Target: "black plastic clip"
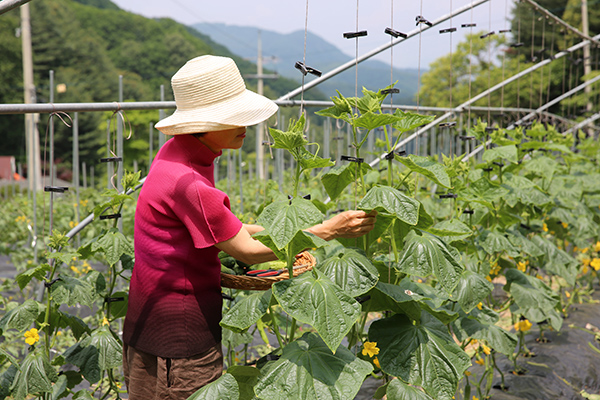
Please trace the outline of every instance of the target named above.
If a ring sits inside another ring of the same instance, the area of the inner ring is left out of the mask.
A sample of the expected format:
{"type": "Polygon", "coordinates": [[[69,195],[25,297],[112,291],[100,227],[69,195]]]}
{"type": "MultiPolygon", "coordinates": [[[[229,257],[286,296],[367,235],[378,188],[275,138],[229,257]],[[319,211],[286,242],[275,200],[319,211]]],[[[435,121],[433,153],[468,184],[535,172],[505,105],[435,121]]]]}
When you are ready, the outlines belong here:
{"type": "Polygon", "coordinates": [[[363,295],[365,296],[360,296],[355,298],[356,301],[360,304],[361,304],[371,299],[371,295],[363,295]]]}
{"type": "Polygon", "coordinates": [[[60,277],[59,277],[57,278],[56,278],[49,282],[44,282],[44,286],[47,288],[49,288],[55,283],[59,280],[60,280],[60,277]]]}
{"type": "Polygon", "coordinates": [[[262,144],[264,146],[270,146],[274,145],[274,143],[269,141],[263,141],[262,144]]]}
{"type": "Polygon", "coordinates": [[[103,220],[113,219],[117,219],[121,217],[121,215],[122,214],[118,213],[117,214],[103,215],[100,216],[100,219],[103,220]]]}
{"type": "Polygon", "coordinates": [[[496,127],[486,127],[485,130],[486,133],[491,133],[496,131],[499,129],[496,127]]]}
{"type": "Polygon", "coordinates": [[[463,214],[470,214],[470,215],[474,214],[474,210],[466,209],[464,211],[463,209],[463,214]]]}
{"type": "Polygon", "coordinates": [[[466,24],[462,24],[461,27],[464,28],[476,27],[478,25],[475,23],[464,23],[466,24]]]}
{"type": "Polygon", "coordinates": [[[499,30],[499,33],[510,33],[513,31],[510,29],[502,29],[504,30],[499,30]]]}
{"type": "Polygon", "coordinates": [[[388,89],[384,89],[379,92],[382,94],[396,94],[400,93],[400,90],[397,88],[392,88],[388,89]]]}
{"type": "Polygon", "coordinates": [[[457,194],[449,193],[448,194],[444,194],[440,195],[439,196],[440,199],[451,198],[456,198],[458,197],[457,194]]]}
{"type": "Polygon", "coordinates": [[[493,162],[493,164],[501,168],[504,166],[504,163],[500,162],[493,162]]]}
{"type": "Polygon", "coordinates": [[[101,158],[100,161],[101,162],[105,163],[110,162],[120,162],[122,161],[122,157],[107,157],[105,158],[101,158]]]}
{"type": "Polygon", "coordinates": [[[454,27],[450,27],[452,28],[448,28],[440,30],[439,31],[440,34],[451,33],[456,31],[458,29],[454,27]]]}
{"type": "Polygon", "coordinates": [[[433,25],[433,24],[422,16],[420,15],[419,15],[415,17],[416,25],[417,27],[420,23],[424,23],[430,27],[434,26],[433,25]]]}
{"type": "Polygon", "coordinates": [[[311,200],[311,195],[309,194],[306,195],[302,197],[307,200],[311,200]]]}
{"type": "Polygon", "coordinates": [[[384,33],[388,34],[394,37],[395,38],[401,37],[403,38],[407,38],[408,36],[407,34],[400,32],[391,28],[387,27],[384,31],[384,33]]]}
{"type": "Polygon", "coordinates": [[[44,189],[45,192],[50,192],[63,193],[69,189],[68,187],[52,186],[45,186],[44,189]]]}
{"type": "Polygon", "coordinates": [[[520,226],[525,229],[527,230],[531,230],[531,227],[525,224],[522,224],[521,222],[520,226]]]}
{"type": "Polygon", "coordinates": [[[476,139],[475,136],[470,136],[460,135],[457,137],[461,140],[465,141],[470,140],[474,140],[476,139]]]}
{"type": "Polygon", "coordinates": [[[123,301],[126,299],[123,297],[105,297],[104,302],[107,303],[111,303],[116,302],[123,301]]]}
{"type": "Polygon", "coordinates": [[[486,38],[495,34],[495,31],[490,31],[492,32],[489,32],[480,36],[481,40],[482,39],[486,38]]]}
{"type": "Polygon", "coordinates": [[[443,122],[445,123],[441,123],[437,126],[440,127],[452,127],[456,126],[456,122],[443,122]]]}
{"type": "Polygon", "coordinates": [[[298,60],[295,64],[295,68],[301,71],[303,75],[307,75],[309,73],[318,77],[322,76],[322,72],[314,68],[307,66],[302,62],[298,60]]]}
{"type": "Polygon", "coordinates": [[[361,163],[365,161],[363,160],[365,159],[356,157],[341,155],[340,159],[342,160],[340,161],[347,161],[361,163]]]}
{"type": "Polygon", "coordinates": [[[223,299],[231,301],[234,301],[234,298],[231,296],[227,294],[222,292],[221,294],[223,299]]]}
{"type": "Polygon", "coordinates": [[[509,46],[512,48],[516,48],[524,46],[524,43],[518,42],[520,43],[514,43],[509,46]]]}
{"type": "Polygon", "coordinates": [[[487,167],[482,169],[484,170],[482,171],[489,172],[493,171],[493,168],[491,167],[487,167]]]}
{"type": "Polygon", "coordinates": [[[342,140],[345,138],[342,136],[335,136],[337,137],[333,137],[332,140],[342,140]]]}
{"type": "Polygon", "coordinates": [[[364,31],[352,32],[347,32],[343,34],[343,37],[347,39],[356,38],[366,36],[368,35],[368,33],[365,29],[364,31]]]}

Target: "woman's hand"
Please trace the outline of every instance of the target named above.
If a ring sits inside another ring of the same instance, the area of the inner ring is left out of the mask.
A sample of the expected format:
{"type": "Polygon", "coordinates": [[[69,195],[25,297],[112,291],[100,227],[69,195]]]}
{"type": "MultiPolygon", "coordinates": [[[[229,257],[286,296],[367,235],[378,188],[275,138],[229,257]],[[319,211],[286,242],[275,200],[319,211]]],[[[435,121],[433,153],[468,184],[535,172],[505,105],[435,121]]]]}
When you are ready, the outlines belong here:
{"type": "Polygon", "coordinates": [[[326,240],[330,240],[338,238],[354,238],[362,236],[371,231],[374,227],[376,219],[377,211],[374,210],[369,213],[359,210],[350,210],[338,214],[326,221],[306,230],[326,240]]]}

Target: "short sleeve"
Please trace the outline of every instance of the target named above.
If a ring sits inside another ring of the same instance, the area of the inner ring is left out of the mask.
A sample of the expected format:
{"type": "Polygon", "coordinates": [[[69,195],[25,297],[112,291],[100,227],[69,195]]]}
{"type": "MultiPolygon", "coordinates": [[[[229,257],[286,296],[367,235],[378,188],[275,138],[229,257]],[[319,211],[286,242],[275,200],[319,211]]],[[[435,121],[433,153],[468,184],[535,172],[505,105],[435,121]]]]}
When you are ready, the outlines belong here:
{"type": "Polygon", "coordinates": [[[230,211],[230,202],[228,196],[223,192],[211,186],[200,180],[196,180],[186,187],[183,198],[181,200],[181,207],[176,207],[176,213],[188,230],[196,248],[206,248],[230,239],[238,233],[242,227],[242,222],[230,211]]]}

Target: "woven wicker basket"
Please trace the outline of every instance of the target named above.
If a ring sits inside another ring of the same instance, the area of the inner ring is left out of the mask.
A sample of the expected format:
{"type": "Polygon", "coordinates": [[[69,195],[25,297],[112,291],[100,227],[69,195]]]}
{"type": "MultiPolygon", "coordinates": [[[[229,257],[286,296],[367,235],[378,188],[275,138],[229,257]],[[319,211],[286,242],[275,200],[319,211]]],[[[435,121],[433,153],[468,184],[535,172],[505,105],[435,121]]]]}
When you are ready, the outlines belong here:
{"type": "MultiPolygon", "coordinates": [[[[290,278],[289,277],[289,273],[286,271],[279,275],[271,277],[257,277],[242,275],[234,275],[221,272],[221,286],[223,287],[244,290],[267,290],[271,287],[273,283],[290,278]]],[[[316,264],[316,257],[305,251],[298,255],[294,264],[294,269],[293,273],[294,277],[311,270],[316,264]]]]}

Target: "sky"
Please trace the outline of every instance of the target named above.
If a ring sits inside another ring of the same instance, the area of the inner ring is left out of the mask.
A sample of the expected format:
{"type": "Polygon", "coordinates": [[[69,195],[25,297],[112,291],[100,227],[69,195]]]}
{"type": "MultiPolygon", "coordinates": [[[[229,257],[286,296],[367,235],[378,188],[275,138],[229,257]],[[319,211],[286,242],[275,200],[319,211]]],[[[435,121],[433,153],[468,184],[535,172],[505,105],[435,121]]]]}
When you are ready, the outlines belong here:
{"type": "MultiPolygon", "coordinates": [[[[418,29],[414,19],[421,14],[427,21],[432,21],[480,0],[266,0],[223,0],[219,1],[177,0],[112,0],[122,9],[148,17],[168,17],[187,25],[203,22],[255,27],[284,34],[305,29],[320,36],[350,56],[361,55],[390,43],[391,37],[382,32],[388,27],[404,33],[418,29]],[[343,32],[368,31],[368,36],[357,39],[344,39],[343,32]]],[[[427,69],[430,63],[441,56],[449,53],[471,28],[460,28],[464,23],[477,23],[472,32],[501,30],[510,28],[509,20],[514,0],[489,0],[477,7],[438,25],[393,47],[393,51],[387,50],[375,57],[397,68],[418,68],[427,69]],[[440,34],[439,30],[456,26],[457,32],[450,34],[440,34]]],[[[256,48],[257,38],[238,38],[256,48]]]]}

